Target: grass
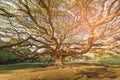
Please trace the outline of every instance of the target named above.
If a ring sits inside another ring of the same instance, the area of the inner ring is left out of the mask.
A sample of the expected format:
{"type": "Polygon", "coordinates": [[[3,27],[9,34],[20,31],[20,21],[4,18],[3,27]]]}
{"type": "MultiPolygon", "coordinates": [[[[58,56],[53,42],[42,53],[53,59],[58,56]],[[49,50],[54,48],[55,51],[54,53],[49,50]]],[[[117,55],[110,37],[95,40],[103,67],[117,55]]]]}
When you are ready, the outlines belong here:
{"type": "Polygon", "coordinates": [[[0,66],[0,80],[120,80],[120,72],[119,74],[120,70],[120,66],[118,65],[103,66],[101,65],[92,65],[94,64],[89,65],[85,64],[86,65],[81,64],[65,66],[60,67],[52,66],[46,67],[45,65],[35,64],[23,64],[19,65],[8,65],[0,66]]]}
{"type": "Polygon", "coordinates": [[[0,70],[11,70],[22,69],[31,68],[40,67],[38,66],[42,67],[46,67],[48,65],[38,64],[16,64],[14,65],[2,65],[0,66],[0,70]]]}

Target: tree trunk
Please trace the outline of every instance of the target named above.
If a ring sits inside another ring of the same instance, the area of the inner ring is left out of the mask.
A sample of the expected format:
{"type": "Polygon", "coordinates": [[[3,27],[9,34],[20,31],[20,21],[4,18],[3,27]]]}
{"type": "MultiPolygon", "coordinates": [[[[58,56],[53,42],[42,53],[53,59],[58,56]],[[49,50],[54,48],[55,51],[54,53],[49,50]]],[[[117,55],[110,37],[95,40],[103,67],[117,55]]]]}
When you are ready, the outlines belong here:
{"type": "Polygon", "coordinates": [[[57,66],[59,66],[63,65],[62,61],[62,57],[61,56],[59,57],[55,57],[54,60],[55,62],[53,63],[57,66]]]}

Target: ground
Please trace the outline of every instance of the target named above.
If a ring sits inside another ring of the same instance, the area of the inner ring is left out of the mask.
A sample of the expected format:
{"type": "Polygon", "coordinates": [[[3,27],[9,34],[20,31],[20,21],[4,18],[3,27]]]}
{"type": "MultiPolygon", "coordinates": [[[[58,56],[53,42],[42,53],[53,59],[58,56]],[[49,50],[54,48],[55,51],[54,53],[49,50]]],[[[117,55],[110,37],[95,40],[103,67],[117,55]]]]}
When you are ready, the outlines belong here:
{"type": "Polygon", "coordinates": [[[0,66],[0,80],[120,80],[120,65],[103,65],[87,64],[75,64],[58,67],[56,66],[47,66],[47,67],[42,65],[36,64],[21,64],[19,65],[4,65],[0,66]]]}

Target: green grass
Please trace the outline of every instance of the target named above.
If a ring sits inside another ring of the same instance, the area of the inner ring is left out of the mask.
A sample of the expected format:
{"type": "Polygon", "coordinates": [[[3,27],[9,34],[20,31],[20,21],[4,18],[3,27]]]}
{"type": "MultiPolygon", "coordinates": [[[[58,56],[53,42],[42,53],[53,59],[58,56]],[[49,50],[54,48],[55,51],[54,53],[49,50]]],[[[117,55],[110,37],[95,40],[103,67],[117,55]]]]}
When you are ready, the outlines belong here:
{"type": "Polygon", "coordinates": [[[113,65],[115,66],[111,65],[106,67],[107,66],[95,65],[92,64],[90,65],[84,64],[86,65],[81,64],[66,66],[59,67],[53,66],[46,67],[45,65],[35,64],[23,64],[19,65],[8,65],[0,66],[0,80],[120,80],[120,72],[119,74],[120,70],[120,66],[118,65],[113,65]]]}

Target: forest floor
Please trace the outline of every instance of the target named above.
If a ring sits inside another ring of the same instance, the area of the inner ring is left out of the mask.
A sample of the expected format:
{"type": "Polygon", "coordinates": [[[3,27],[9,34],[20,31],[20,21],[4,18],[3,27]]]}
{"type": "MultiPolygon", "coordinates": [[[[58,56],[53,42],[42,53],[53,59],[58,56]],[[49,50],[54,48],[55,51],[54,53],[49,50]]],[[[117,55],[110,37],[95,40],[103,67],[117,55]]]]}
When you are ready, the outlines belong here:
{"type": "Polygon", "coordinates": [[[73,64],[59,67],[55,66],[48,66],[36,64],[22,64],[20,65],[1,65],[0,68],[0,80],[120,80],[120,65],[104,65],[88,64],[73,64]]]}

